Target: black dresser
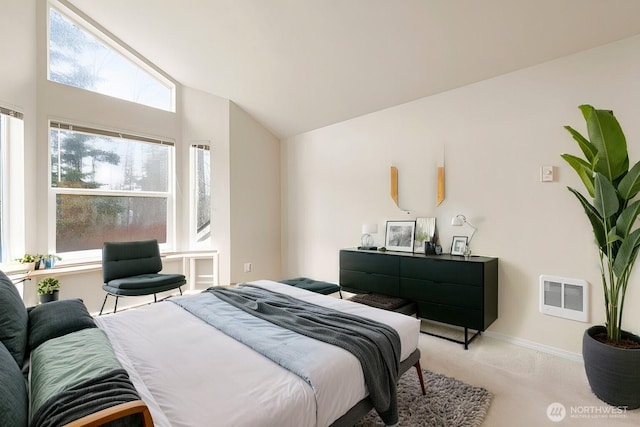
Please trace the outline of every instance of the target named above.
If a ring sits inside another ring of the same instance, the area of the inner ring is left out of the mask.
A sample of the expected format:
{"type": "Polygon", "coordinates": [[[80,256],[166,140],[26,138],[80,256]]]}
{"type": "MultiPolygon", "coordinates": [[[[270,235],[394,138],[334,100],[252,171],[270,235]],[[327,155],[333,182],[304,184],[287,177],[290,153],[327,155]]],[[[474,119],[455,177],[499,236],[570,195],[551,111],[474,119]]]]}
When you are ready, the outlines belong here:
{"type": "Polygon", "coordinates": [[[345,249],[340,251],[340,285],[345,291],[357,293],[373,293],[409,299],[416,302],[419,317],[462,327],[464,328],[464,341],[451,340],[464,344],[465,348],[482,331],[489,327],[498,315],[498,258],[473,256],[468,259],[460,256],[442,255],[430,255],[396,252],[365,251],[354,249],[345,249]],[[477,331],[469,338],[469,329],[477,331]]]}

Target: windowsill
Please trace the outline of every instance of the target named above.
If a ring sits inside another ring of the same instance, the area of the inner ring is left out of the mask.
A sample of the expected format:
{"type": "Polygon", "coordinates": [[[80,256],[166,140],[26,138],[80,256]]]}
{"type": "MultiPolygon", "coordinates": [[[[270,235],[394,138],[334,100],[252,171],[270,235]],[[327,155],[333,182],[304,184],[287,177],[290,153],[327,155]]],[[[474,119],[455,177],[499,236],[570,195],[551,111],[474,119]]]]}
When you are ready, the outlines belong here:
{"type": "Polygon", "coordinates": [[[81,264],[72,264],[65,266],[55,266],[49,269],[43,269],[33,270],[29,272],[29,277],[37,277],[49,275],[58,275],[73,274],[83,272],[100,270],[102,267],[101,262],[88,262],[81,264]]]}
{"type": "MultiPolygon", "coordinates": [[[[16,262],[0,264],[0,269],[8,275],[27,275],[30,277],[39,277],[49,275],[57,275],[74,274],[83,272],[100,270],[102,267],[101,260],[88,260],[83,262],[71,262],[67,264],[59,264],[49,269],[27,270],[24,265],[16,262]]],[[[217,250],[193,250],[195,251],[171,252],[161,253],[161,257],[168,260],[172,260],[190,258],[208,258],[217,254],[217,250]]]]}
{"type": "MultiPolygon", "coordinates": [[[[93,271],[100,271],[102,268],[102,260],[96,260],[94,261],[89,261],[57,265],[52,268],[48,268],[36,270],[27,270],[25,265],[17,262],[0,263],[0,269],[8,276],[17,276],[21,281],[31,279],[36,279],[45,276],[61,276],[88,272],[93,271]]],[[[181,260],[183,263],[189,260],[195,261],[196,259],[211,258],[216,259],[217,250],[195,250],[197,251],[174,252],[165,252],[160,256],[168,261],[181,260]]],[[[217,274],[217,265],[214,260],[213,275],[213,281],[214,285],[218,283],[217,274]]],[[[183,270],[187,270],[187,265],[183,264],[183,270]]],[[[190,276],[194,276],[195,272],[189,272],[190,276]]]]}

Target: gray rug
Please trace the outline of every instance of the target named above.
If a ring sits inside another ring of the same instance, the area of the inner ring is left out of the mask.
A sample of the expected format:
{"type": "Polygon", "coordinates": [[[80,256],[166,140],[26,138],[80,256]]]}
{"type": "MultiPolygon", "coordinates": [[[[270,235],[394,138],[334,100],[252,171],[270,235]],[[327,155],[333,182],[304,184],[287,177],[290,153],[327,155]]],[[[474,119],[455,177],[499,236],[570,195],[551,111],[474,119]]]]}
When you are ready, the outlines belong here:
{"type": "MultiPolygon", "coordinates": [[[[427,370],[423,370],[426,392],[424,397],[421,392],[419,382],[415,368],[412,368],[401,377],[398,388],[399,427],[472,427],[479,426],[484,419],[491,403],[492,394],[483,388],[469,385],[454,378],[447,377],[427,370]]],[[[376,427],[385,425],[373,409],[365,418],[353,427],[376,427]]]]}

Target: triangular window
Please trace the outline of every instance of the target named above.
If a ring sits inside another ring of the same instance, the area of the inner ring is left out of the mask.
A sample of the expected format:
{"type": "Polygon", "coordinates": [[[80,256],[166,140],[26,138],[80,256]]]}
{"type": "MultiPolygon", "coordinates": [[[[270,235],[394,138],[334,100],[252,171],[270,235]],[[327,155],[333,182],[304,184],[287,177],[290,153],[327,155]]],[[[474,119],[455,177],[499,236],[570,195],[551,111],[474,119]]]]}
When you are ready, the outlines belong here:
{"type": "Polygon", "coordinates": [[[110,38],[84,22],[78,17],[71,18],[58,9],[49,7],[49,45],[48,72],[49,80],[141,104],[173,112],[175,111],[175,85],[168,81],[110,38]]]}

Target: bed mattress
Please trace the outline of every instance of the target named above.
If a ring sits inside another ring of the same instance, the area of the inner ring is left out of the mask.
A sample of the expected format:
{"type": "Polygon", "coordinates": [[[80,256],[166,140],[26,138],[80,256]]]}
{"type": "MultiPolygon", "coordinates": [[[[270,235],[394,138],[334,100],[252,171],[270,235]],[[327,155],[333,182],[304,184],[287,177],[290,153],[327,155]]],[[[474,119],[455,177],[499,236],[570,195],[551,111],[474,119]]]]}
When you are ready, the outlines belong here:
{"type": "MultiPolygon", "coordinates": [[[[306,381],[258,353],[222,333],[175,304],[167,301],[96,318],[96,322],[109,336],[117,356],[129,374],[141,397],[148,405],[156,426],[165,427],[226,426],[328,426],[364,398],[367,392],[360,364],[352,354],[340,348],[327,344],[322,347],[322,363],[313,368],[313,389],[306,381]]],[[[420,322],[415,318],[311,292],[272,281],[261,280],[250,283],[316,304],[376,320],[389,325],[397,331],[401,342],[401,360],[405,359],[417,348],[420,322]]]]}

